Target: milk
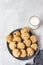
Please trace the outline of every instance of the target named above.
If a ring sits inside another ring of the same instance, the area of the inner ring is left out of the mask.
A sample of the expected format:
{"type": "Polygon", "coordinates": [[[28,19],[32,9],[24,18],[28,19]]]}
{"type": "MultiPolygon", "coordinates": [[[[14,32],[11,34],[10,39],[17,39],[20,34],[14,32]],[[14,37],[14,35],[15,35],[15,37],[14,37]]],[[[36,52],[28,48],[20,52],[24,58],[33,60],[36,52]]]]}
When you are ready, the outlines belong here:
{"type": "Polygon", "coordinates": [[[29,21],[31,29],[32,28],[33,29],[37,29],[39,27],[40,19],[36,16],[32,16],[29,21]]]}

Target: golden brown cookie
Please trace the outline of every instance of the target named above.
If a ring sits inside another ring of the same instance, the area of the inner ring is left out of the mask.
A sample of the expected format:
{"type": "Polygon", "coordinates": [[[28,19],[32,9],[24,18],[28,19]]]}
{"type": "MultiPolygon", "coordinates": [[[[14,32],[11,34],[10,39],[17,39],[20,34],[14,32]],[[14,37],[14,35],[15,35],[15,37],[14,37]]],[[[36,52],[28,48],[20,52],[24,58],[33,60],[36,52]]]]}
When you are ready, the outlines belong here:
{"type": "Polygon", "coordinates": [[[13,41],[13,39],[12,35],[7,35],[6,37],[6,41],[9,43],[13,41]]]}
{"type": "Polygon", "coordinates": [[[36,51],[38,49],[38,45],[35,43],[30,46],[36,51]]]}
{"type": "Polygon", "coordinates": [[[26,57],[26,50],[21,49],[21,53],[20,57],[26,57]]]}
{"type": "Polygon", "coordinates": [[[33,56],[34,54],[34,50],[30,47],[31,48],[27,48],[27,56],[33,56]]]}
{"type": "Polygon", "coordinates": [[[22,49],[26,48],[25,47],[24,43],[23,42],[19,42],[18,44],[17,42],[17,48],[22,49]]]}
{"type": "Polygon", "coordinates": [[[24,27],[23,29],[22,27],[21,34],[22,34],[26,33],[30,31],[30,29],[26,27],[24,27]]]}
{"type": "Polygon", "coordinates": [[[30,47],[31,45],[31,41],[29,40],[24,40],[23,42],[25,43],[26,47],[30,47]]]}
{"type": "Polygon", "coordinates": [[[13,34],[13,37],[18,36],[20,36],[21,35],[19,31],[15,31],[13,34]]]}
{"type": "Polygon", "coordinates": [[[13,41],[20,42],[21,42],[21,37],[17,36],[13,38],[13,41]]]}
{"type": "Polygon", "coordinates": [[[30,39],[32,42],[33,43],[37,42],[37,37],[34,35],[33,34],[30,38],[30,39]]]}
{"type": "Polygon", "coordinates": [[[16,46],[16,42],[12,42],[14,41],[10,42],[9,47],[12,51],[16,46]]]}
{"type": "Polygon", "coordinates": [[[12,56],[19,57],[20,55],[20,50],[18,49],[13,49],[12,54],[14,55],[12,56]]]}
{"type": "Polygon", "coordinates": [[[21,35],[22,39],[24,39],[25,40],[30,38],[30,34],[29,33],[25,33],[21,35]]]}

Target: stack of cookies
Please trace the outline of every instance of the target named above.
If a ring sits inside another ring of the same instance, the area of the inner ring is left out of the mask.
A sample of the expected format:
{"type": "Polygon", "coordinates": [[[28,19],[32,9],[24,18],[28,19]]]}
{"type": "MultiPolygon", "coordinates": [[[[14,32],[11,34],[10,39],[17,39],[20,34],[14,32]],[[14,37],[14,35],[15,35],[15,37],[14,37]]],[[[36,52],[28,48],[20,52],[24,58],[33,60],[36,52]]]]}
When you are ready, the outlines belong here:
{"type": "Polygon", "coordinates": [[[36,36],[37,35],[31,35],[30,33],[30,29],[26,27],[23,28],[12,33],[12,36],[11,34],[6,36],[6,41],[8,42],[10,50],[12,50],[12,52],[13,56],[19,58],[19,57],[23,57],[23,58],[28,56],[29,57],[33,56],[38,49],[37,40],[38,40],[36,36]]]}

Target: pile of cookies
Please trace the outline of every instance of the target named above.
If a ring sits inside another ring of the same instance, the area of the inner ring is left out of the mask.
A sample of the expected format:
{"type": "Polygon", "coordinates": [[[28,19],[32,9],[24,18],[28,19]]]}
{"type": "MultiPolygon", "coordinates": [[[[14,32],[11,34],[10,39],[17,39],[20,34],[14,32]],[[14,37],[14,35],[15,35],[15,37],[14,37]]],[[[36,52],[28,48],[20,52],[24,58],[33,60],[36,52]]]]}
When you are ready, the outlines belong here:
{"type": "Polygon", "coordinates": [[[36,35],[31,35],[30,33],[30,29],[26,27],[23,28],[18,31],[13,32],[12,35],[7,35],[6,39],[7,43],[8,41],[9,47],[12,51],[13,56],[17,57],[17,58],[21,57],[25,58],[24,57],[28,56],[29,57],[33,56],[38,49],[37,40],[37,39],[36,35]]]}

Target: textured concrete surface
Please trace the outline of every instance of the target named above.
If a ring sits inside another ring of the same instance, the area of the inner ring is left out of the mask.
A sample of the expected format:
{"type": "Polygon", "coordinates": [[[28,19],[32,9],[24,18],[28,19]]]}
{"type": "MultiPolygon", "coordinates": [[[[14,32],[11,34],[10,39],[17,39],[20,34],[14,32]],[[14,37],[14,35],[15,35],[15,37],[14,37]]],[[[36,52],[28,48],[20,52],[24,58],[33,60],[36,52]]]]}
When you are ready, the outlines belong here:
{"type": "Polygon", "coordinates": [[[32,59],[33,61],[33,58],[25,61],[18,60],[12,57],[7,48],[6,42],[5,38],[7,34],[8,34],[12,31],[18,28],[25,27],[23,26],[28,26],[29,28],[29,18],[34,15],[39,16],[41,21],[40,26],[37,30],[33,30],[37,36],[38,36],[39,40],[40,49],[43,49],[43,0],[0,0],[0,65],[24,65],[28,62],[31,63],[29,62],[33,63],[32,59]]]}

